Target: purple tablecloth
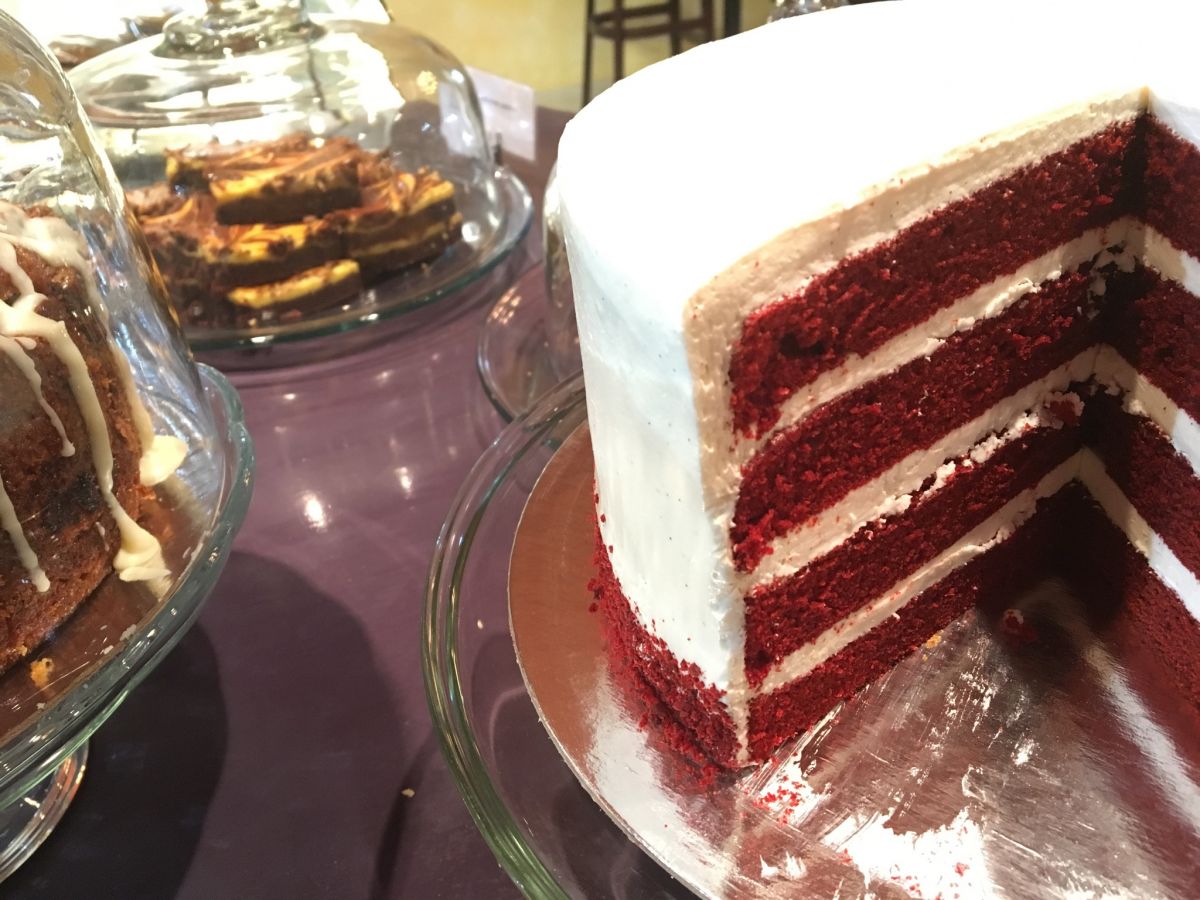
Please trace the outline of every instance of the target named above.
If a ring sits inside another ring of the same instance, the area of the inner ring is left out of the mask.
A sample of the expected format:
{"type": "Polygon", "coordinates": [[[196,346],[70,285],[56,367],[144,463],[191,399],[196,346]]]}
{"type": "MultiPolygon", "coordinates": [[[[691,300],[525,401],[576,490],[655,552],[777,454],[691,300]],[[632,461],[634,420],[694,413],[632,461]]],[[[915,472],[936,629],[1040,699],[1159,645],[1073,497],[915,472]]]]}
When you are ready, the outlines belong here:
{"type": "MultiPolygon", "coordinates": [[[[428,560],[452,497],[477,456],[503,426],[480,386],[475,366],[476,343],[486,307],[476,302],[470,311],[434,328],[422,328],[342,360],[236,376],[258,457],[255,496],[223,577],[193,630],[93,738],[87,774],[76,801],[52,837],[4,886],[5,897],[122,898],[438,898],[519,896],[477,831],[451,779],[428,716],[419,663],[421,607],[428,560]]],[[[538,163],[511,165],[539,198],[565,116],[541,111],[538,163]]],[[[521,253],[537,254],[536,229],[521,253]]]]}

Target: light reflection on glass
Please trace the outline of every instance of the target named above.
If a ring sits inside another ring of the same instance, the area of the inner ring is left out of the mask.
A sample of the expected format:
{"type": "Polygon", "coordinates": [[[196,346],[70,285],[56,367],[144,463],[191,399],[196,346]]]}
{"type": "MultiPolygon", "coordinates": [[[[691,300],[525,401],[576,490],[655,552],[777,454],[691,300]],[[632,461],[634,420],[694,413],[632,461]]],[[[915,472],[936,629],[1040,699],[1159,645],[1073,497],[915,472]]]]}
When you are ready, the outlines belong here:
{"type": "Polygon", "coordinates": [[[303,513],[310,525],[314,530],[322,532],[326,530],[328,526],[326,510],[320,498],[315,493],[307,492],[303,495],[303,513]]]}

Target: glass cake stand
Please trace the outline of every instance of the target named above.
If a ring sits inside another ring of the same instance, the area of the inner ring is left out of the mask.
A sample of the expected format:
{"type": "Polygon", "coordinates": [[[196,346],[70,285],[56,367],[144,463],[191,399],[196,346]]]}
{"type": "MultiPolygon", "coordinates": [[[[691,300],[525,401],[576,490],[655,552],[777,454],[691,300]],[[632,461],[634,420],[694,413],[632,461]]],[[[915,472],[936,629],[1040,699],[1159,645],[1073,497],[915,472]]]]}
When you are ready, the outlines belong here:
{"type": "Polygon", "coordinates": [[[234,536],[244,518],[251,495],[253,452],[237,394],[222,374],[206,366],[200,366],[200,380],[215,429],[161,397],[149,397],[151,412],[195,448],[177,474],[159,487],[146,517],[148,526],[160,539],[173,575],[161,594],[155,594],[143,583],[125,583],[112,576],[39,649],[0,677],[0,880],[9,875],[46,839],[69,805],[84,773],[88,740],[192,625],[224,566],[234,536]]]}
{"type": "Polygon", "coordinates": [[[525,263],[515,251],[530,228],[533,210],[532,198],[522,182],[505,168],[498,168],[494,175],[495,201],[484,202],[479,195],[468,195],[458,210],[463,214],[462,238],[433,261],[398,273],[366,289],[349,303],[295,320],[254,327],[184,327],[189,344],[207,360],[224,368],[259,367],[309,361],[334,351],[384,336],[382,332],[348,338],[334,347],[316,346],[312,339],[335,337],[371,325],[377,326],[423,310],[440,300],[451,306],[485,282],[507,287],[525,263]],[[303,347],[279,347],[303,341],[303,347]]]}
{"type": "Polygon", "coordinates": [[[572,340],[573,336],[554,333],[559,324],[551,314],[547,298],[545,268],[540,264],[524,273],[497,301],[488,314],[480,333],[476,363],[485,392],[499,413],[509,421],[528,410],[551,389],[580,369],[577,340],[572,340]]]}
{"type": "Polygon", "coordinates": [[[1200,879],[1200,735],[1148,675],[1094,630],[1077,599],[1052,581],[1009,601],[1028,625],[1013,636],[983,613],[969,614],[754,771],[707,780],[644,726],[641,704],[610,676],[598,614],[590,612],[592,474],[581,378],[560,386],[505,430],[468,476],[443,527],[430,571],[423,632],[426,687],[442,746],[469,809],[498,860],[530,897],[785,897],[808,898],[1190,896],[1200,879]]]}
{"type": "MultiPolygon", "coordinates": [[[[166,21],[161,37],[148,38],[101,55],[73,69],[70,79],[118,178],[127,190],[163,180],[166,153],[173,149],[273,140],[290,135],[345,139],[365,150],[376,151],[398,169],[411,172],[428,167],[454,186],[454,206],[462,218],[462,238],[434,259],[381,280],[341,307],[247,327],[189,325],[186,334],[196,351],[260,350],[277,344],[306,342],[377,324],[456,295],[507,259],[531,223],[532,205],[526,188],[506,169],[497,167],[470,75],[449,50],[395,22],[311,15],[311,4],[297,0],[207,0],[166,21]]],[[[297,359],[293,352],[251,355],[253,365],[268,365],[297,359]]]]}

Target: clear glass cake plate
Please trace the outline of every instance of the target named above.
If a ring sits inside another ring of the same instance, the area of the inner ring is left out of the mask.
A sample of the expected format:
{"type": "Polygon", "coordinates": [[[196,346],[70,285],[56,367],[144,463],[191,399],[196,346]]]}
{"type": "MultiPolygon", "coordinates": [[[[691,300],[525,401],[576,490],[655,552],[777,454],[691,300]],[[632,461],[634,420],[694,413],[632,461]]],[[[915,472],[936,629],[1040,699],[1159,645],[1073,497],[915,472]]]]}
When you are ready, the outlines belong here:
{"type": "Polygon", "coordinates": [[[1050,581],[1009,600],[1039,641],[1015,640],[997,618],[973,611],[755,770],[707,779],[644,726],[642,704],[611,674],[599,615],[590,610],[592,474],[582,383],[578,377],[559,387],[505,429],[465,481],[443,528],[430,570],[423,633],[426,687],[446,758],[480,831],[516,884],[530,897],[733,897],[944,898],[1191,897],[1200,881],[1200,732],[1083,615],[1083,599],[1050,581]]]}
{"type": "Polygon", "coordinates": [[[178,472],[160,486],[142,522],[160,539],[172,577],[157,591],[110,576],[40,648],[0,676],[0,880],[8,875],[46,838],[68,806],[83,774],[87,740],[193,624],[225,565],[232,541],[246,514],[252,490],[253,452],[237,393],[218,371],[201,365],[200,382],[206,407],[187,408],[170,395],[143,389],[151,417],[187,443],[191,452],[178,472]]]}

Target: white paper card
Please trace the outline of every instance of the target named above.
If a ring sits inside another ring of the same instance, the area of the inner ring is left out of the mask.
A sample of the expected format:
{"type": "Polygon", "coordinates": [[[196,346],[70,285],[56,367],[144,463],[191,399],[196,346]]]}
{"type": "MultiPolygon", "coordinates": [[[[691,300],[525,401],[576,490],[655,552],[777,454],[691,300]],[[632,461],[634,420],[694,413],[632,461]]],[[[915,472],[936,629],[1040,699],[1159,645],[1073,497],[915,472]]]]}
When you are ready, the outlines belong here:
{"type": "Polygon", "coordinates": [[[507,154],[515,155],[534,162],[536,154],[536,105],[534,91],[531,86],[506,79],[495,74],[467,66],[467,71],[472,80],[481,104],[485,128],[493,147],[498,146],[507,154]]]}

